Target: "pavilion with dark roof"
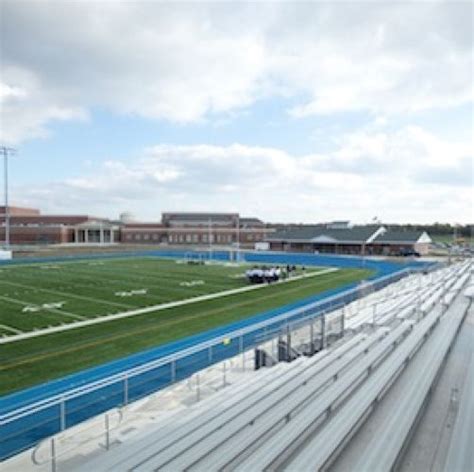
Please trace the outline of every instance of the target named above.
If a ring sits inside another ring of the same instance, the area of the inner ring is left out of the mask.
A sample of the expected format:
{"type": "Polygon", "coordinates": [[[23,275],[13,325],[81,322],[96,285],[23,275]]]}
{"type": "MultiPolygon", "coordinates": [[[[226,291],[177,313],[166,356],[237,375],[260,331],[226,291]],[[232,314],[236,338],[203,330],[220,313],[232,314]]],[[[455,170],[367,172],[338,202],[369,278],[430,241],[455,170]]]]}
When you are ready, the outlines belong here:
{"type": "Polygon", "coordinates": [[[270,250],[293,252],[312,252],[361,255],[405,255],[417,253],[421,255],[428,253],[431,239],[425,231],[393,231],[381,225],[374,225],[352,226],[348,223],[342,226],[341,222],[332,223],[299,227],[291,227],[281,230],[269,235],[266,240],[270,245],[270,250]]]}

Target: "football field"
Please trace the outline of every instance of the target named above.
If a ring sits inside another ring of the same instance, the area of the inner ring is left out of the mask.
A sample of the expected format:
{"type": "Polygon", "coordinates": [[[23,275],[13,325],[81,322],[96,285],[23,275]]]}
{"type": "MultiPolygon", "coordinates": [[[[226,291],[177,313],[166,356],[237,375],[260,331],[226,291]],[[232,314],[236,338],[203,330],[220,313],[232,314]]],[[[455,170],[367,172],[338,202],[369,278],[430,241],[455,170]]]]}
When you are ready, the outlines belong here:
{"type": "Polygon", "coordinates": [[[111,259],[12,266],[0,268],[0,335],[5,336],[44,328],[73,323],[77,324],[88,319],[126,313],[139,308],[151,307],[218,292],[241,288],[247,285],[245,277],[246,265],[226,264],[191,264],[184,260],[170,260],[154,258],[140,258],[138,259],[111,259]]]}
{"type": "Polygon", "coordinates": [[[215,263],[209,264],[190,264],[183,260],[144,257],[140,258],[102,259],[9,266],[0,266],[0,337],[4,341],[29,332],[36,337],[0,344],[0,394],[48,380],[168,342],[240,320],[311,296],[326,290],[363,279],[371,275],[371,271],[358,269],[298,268],[290,281],[254,287],[249,285],[245,277],[246,264],[215,263]],[[40,335],[44,330],[59,330],[50,334],[40,335]]]}

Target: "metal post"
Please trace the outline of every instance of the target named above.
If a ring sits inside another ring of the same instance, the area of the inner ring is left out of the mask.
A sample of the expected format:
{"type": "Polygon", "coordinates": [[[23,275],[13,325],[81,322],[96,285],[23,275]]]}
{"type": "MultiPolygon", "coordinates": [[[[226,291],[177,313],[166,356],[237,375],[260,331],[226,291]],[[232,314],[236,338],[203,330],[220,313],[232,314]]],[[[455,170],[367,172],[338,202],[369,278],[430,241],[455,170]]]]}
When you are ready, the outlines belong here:
{"type": "Polygon", "coordinates": [[[197,402],[201,401],[200,400],[200,377],[198,372],[196,375],[196,386],[197,402]]]}
{"type": "Polygon", "coordinates": [[[10,244],[10,213],[8,195],[8,154],[5,150],[4,155],[4,177],[5,199],[5,246],[8,251],[10,244]]]}
{"type": "Polygon", "coordinates": [[[57,468],[56,469],[56,465],[55,438],[53,437],[52,436],[50,444],[51,446],[51,470],[52,472],[56,472],[57,468]]]}
{"type": "Polygon", "coordinates": [[[106,412],[105,417],[105,446],[106,450],[109,450],[110,446],[110,431],[109,416],[106,412]]]}
{"type": "Polygon", "coordinates": [[[224,361],[223,366],[223,387],[227,386],[226,385],[226,361],[224,361]]]}
{"type": "Polygon", "coordinates": [[[325,335],[326,337],[325,328],[325,315],[323,312],[323,315],[321,317],[321,349],[324,349],[326,346],[326,342],[325,335]]]}
{"type": "Polygon", "coordinates": [[[170,367],[171,365],[171,383],[174,383],[176,380],[176,361],[173,359],[171,362],[170,367]]]}
{"type": "Polygon", "coordinates": [[[243,335],[241,334],[239,338],[239,350],[242,356],[242,370],[245,370],[245,356],[243,348],[243,335]]]}
{"type": "Polygon", "coordinates": [[[129,386],[128,377],[129,376],[125,375],[124,382],[124,405],[128,405],[129,397],[129,386]]]}
{"type": "Polygon", "coordinates": [[[345,336],[344,335],[345,329],[345,315],[346,311],[345,306],[343,306],[341,320],[341,337],[345,336]]]}
{"type": "Polygon", "coordinates": [[[64,397],[62,397],[60,403],[60,430],[63,431],[66,429],[65,412],[65,402],[64,397]]]}
{"type": "Polygon", "coordinates": [[[313,355],[315,351],[314,340],[314,319],[313,317],[310,321],[310,354],[313,355]]]}
{"type": "Polygon", "coordinates": [[[237,263],[240,259],[240,215],[238,215],[237,218],[237,250],[236,261],[237,263]]]}
{"type": "Polygon", "coordinates": [[[9,203],[8,188],[9,184],[8,173],[8,159],[9,155],[15,153],[15,149],[4,146],[1,146],[0,149],[3,155],[4,159],[4,188],[5,210],[5,249],[9,251],[10,245],[10,212],[9,203]]]}
{"type": "Polygon", "coordinates": [[[291,337],[289,324],[287,324],[287,361],[291,362],[291,337]]]}

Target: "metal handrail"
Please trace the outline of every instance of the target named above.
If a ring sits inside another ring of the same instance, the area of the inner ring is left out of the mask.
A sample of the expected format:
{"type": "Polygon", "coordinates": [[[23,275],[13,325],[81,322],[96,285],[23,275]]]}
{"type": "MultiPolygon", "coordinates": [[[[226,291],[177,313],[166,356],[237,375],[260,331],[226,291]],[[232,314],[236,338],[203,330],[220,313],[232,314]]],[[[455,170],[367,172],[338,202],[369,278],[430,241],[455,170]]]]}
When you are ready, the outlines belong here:
{"type": "Polygon", "coordinates": [[[104,447],[107,451],[110,447],[110,432],[116,429],[121,425],[123,418],[123,411],[116,408],[114,412],[118,414],[118,421],[114,426],[110,426],[110,412],[104,414],[104,431],[81,442],[76,443],[72,446],[68,448],[64,448],[60,453],[56,453],[57,448],[56,441],[58,439],[58,435],[52,436],[38,443],[33,450],[31,454],[31,459],[34,464],[40,466],[50,463],[52,472],[56,472],[56,463],[58,459],[77,447],[90,443],[90,442],[101,438],[105,436],[105,440],[104,445],[99,443],[99,445],[104,447]],[[50,452],[48,457],[42,460],[38,459],[38,453],[46,443],[50,445],[49,452],[50,452]]]}

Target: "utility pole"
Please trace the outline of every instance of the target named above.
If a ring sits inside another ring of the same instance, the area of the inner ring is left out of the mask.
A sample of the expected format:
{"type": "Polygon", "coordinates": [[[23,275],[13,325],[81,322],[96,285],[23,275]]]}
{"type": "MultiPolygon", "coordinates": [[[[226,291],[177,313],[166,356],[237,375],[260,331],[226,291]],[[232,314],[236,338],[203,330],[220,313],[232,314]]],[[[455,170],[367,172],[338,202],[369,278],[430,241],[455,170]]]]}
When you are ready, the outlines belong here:
{"type": "Polygon", "coordinates": [[[12,148],[4,146],[0,146],[0,153],[3,154],[4,162],[4,185],[5,223],[5,249],[9,251],[10,245],[10,214],[8,194],[8,157],[16,152],[16,150],[12,148]]]}
{"type": "Polygon", "coordinates": [[[238,214],[237,217],[237,236],[236,234],[237,240],[237,254],[236,261],[239,262],[240,260],[240,214],[238,214]]]}

